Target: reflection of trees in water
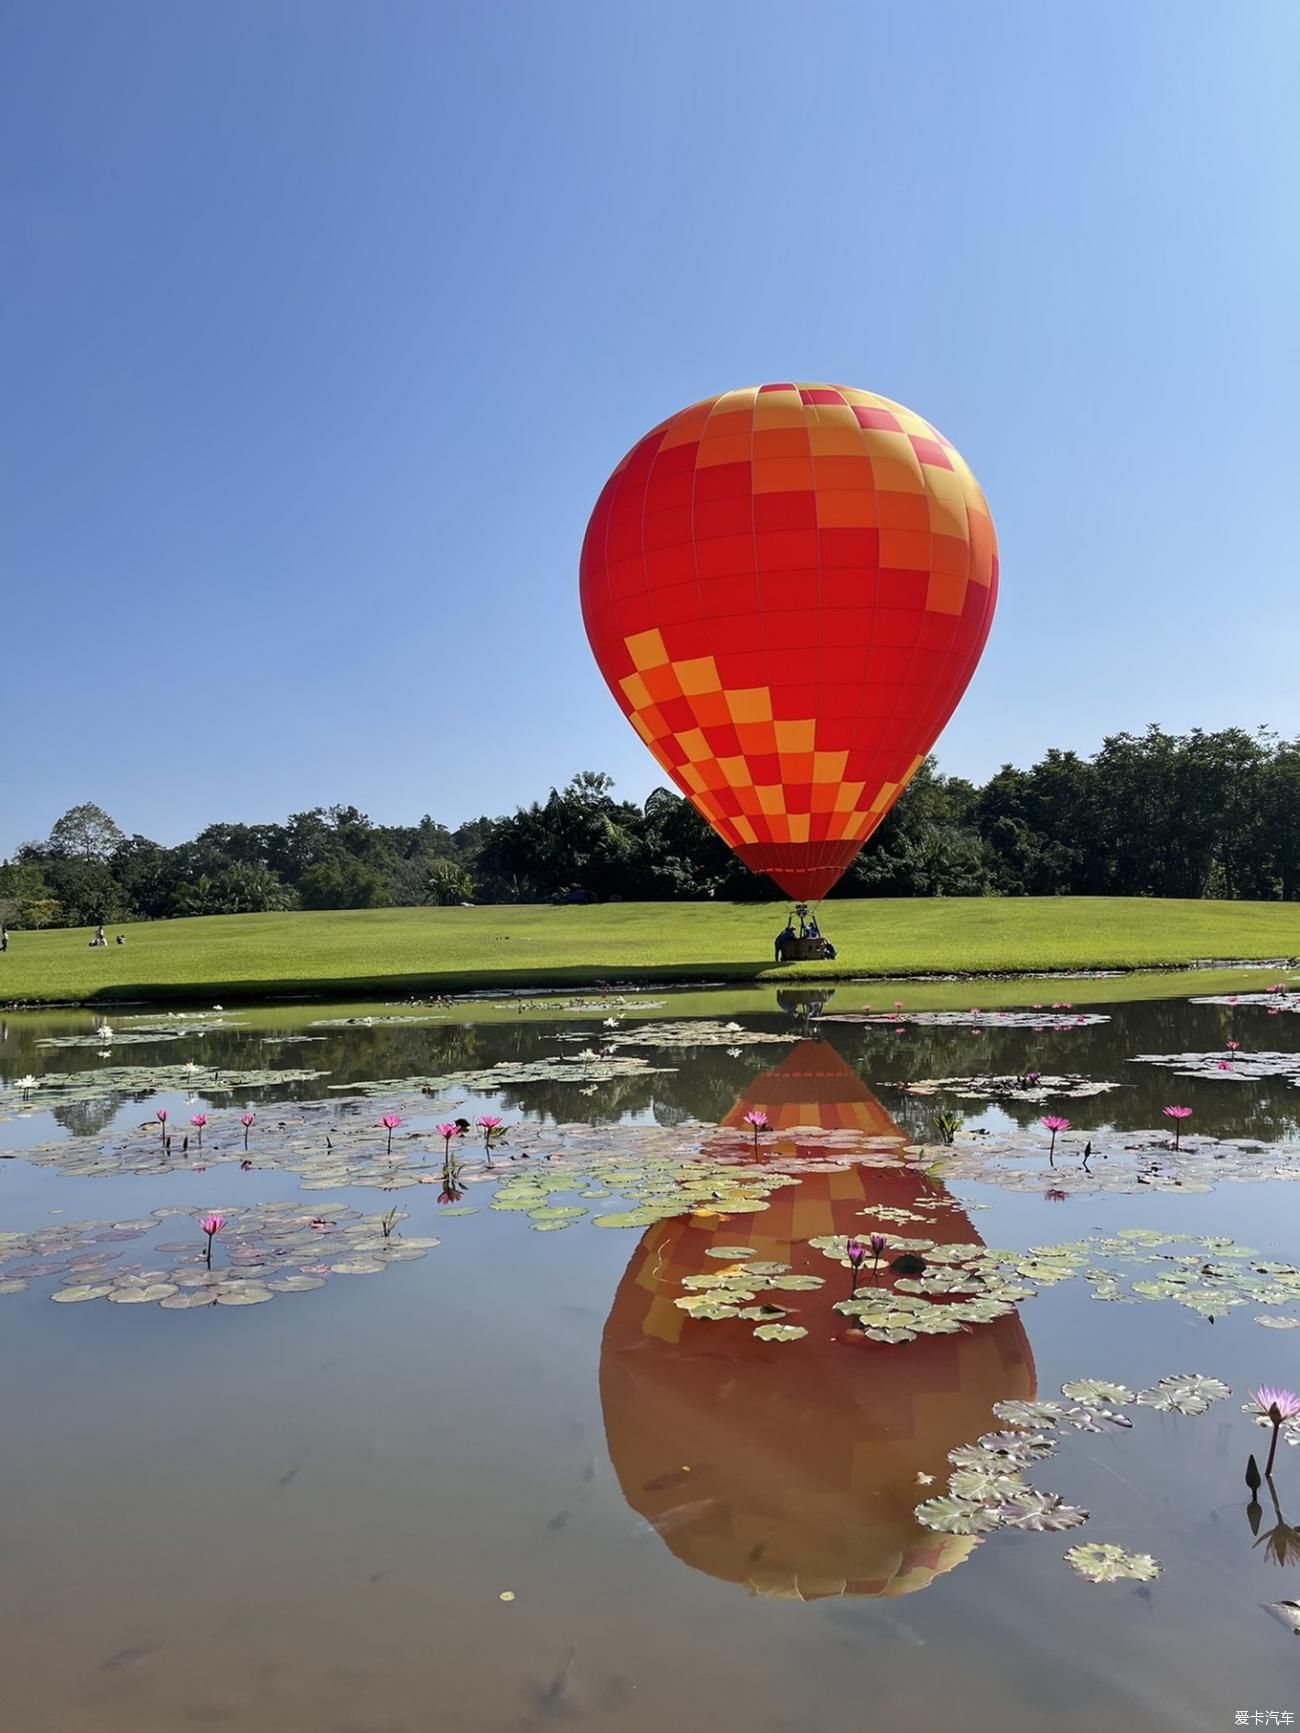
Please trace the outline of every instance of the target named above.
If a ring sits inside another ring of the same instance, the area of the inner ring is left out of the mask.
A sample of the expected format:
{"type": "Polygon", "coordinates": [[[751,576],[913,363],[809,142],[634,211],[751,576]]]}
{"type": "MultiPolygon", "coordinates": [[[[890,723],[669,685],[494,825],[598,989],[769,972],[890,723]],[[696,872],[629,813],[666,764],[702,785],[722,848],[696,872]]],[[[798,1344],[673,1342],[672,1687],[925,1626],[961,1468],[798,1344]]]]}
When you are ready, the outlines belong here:
{"type": "Polygon", "coordinates": [[[681,1109],[664,1102],[656,1101],[653,1106],[653,1116],[656,1124],[668,1128],[672,1128],[688,1121],[693,1116],[681,1109]]]}
{"type": "MultiPolygon", "coordinates": [[[[990,1012],[978,1036],[963,1028],[909,1025],[897,1036],[890,1027],[817,1022],[815,1035],[834,1046],[912,1137],[933,1140],[933,1116],[948,1107],[974,1119],[986,1104],[949,1097],[911,1098],[891,1085],[901,1080],[952,1075],[1018,1075],[1029,1069],[1119,1080],[1124,1087],[1101,1096],[1056,1103],[1081,1131],[1112,1124],[1122,1130],[1160,1127],[1162,1106],[1178,1100],[1194,1107],[1188,1134],[1270,1138],[1295,1133],[1300,1116],[1300,1092],[1283,1080],[1238,1083],[1184,1079],[1163,1068],[1132,1064],[1134,1054],[1220,1051],[1231,1036],[1250,1049],[1300,1051],[1300,1016],[1171,1000],[1116,1006],[1108,1024],[1058,1032],[999,1026],[990,1012]]],[[[473,1024],[358,1025],[305,1032],[323,1039],[280,1044],[260,1029],[231,1029],[174,1041],[122,1045],[105,1064],[174,1066],[189,1060],[220,1070],[297,1067],[325,1070],[327,1078],[274,1088],[271,1099],[315,1100],[332,1093],[328,1085],[353,1085],[380,1078],[424,1078],[600,1048],[612,1033],[596,1018],[550,1027],[526,1020],[473,1024]]],[[[722,1046],[689,1050],[624,1049],[672,1071],[653,1076],[610,1079],[589,1095],[567,1082],[512,1086],[500,1091],[508,1107],[525,1113],[592,1122],[651,1112],[660,1124],[721,1120],[756,1075],[780,1060],[784,1047],[743,1047],[735,1058],[722,1046]]],[[[9,1034],[0,1048],[0,1070],[11,1076],[86,1070],[96,1065],[93,1048],[49,1049],[35,1045],[46,1034],[75,1032],[84,1022],[53,1018],[4,1019],[9,1034]]],[[[101,1130],[125,1100],[147,1100],[148,1091],[131,1090],[89,1104],[51,1103],[60,1124],[75,1132],[101,1130]]],[[[1031,1128],[1046,1108],[1038,1103],[999,1102],[998,1108],[1020,1128],[1031,1128]]],[[[746,1023],[799,1037],[788,1017],[747,1018],[746,1023]]],[[[259,1090],[212,1096],[217,1109],[264,1097],[259,1090]]],[[[979,986],[971,983],[971,1004],[979,1003],[979,986]]]]}
{"type": "Polygon", "coordinates": [[[613,1078],[595,1085],[593,1094],[583,1094],[581,1086],[561,1081],[546,1081],[500,1089],[502,1102],[523,1112],[550,1116],[561,1121],[607,1121],[622,1115],[652,1112],[658,1124],[677,1124],[692,1118],[713,1122],[720,1120],[770,1056],[781,1049],[750,1047],[734,1060],[721,1048],[704,1048],[690,1054],[675,1050],[637,1050],[650,1064],[678,1067],[651,1075],[613,1078]]]}
{"type": "Polygon", "coordinates": [[[52,1105],[53,1119],[73,1136],[90,1136],[101,1132],[110,1124],[123,1101],[130,1098],[122,1093],[117,1092],[95,1101],[85,1102],[68,1102],[52,1105]]]}
{"type": "MultiPolygon", "coordinates": [[[[1061,1031],[998,1027],[993,1013],[986,1014],[984,1031],[975,1037],[963,1028],[909,1025],[897,1036],[890,1027],[822,1024],[818,1035],[834,1042],[908,1130],[932,1138],[932,1116],[946,1107],[975,1118],[987,1103],[944,1096],[911,1099],[888,1086],[893,1082],[945,1076],[1018,1075],[1032,1069],[1050,1075],[1076,1074],[1123,1085],[1103,1095],[1058,1103],[1074,1126],[1085,1131],[1111,1125],[1125,1131],[1163,1126],[1161,1108],[1174,1101],[1191,1105],[1195,1113],[1186,1133],[1270,1139],[1294,1132],[1300,1119],[1300,1091],[1281,1079],[1257,1083],[1207,1082],[1179,1077],[1167,1068],[1131,1063],[1137,1053],[1214,1052],[1234,1037],[1246,1048],[1300,1052],[1300,1018],[1171,1000],[1115,1006],[1111,1023],[1061,1031]]],[[[1049,1107],[1042,1104],[1000,1100],[995,1105],[1020,1128],[1030,1128],[1049,1107]]]]}

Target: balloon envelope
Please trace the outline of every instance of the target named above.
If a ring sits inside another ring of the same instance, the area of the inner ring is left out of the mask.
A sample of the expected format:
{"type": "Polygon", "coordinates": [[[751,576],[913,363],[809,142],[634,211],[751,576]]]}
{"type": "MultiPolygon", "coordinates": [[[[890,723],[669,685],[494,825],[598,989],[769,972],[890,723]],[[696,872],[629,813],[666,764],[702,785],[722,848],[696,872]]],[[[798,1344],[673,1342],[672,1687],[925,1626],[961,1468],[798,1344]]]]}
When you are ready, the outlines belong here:
{"type": "Polygon", "coordinates": [[[580,583],[584,620],[596,660],[618,703],[668,775],[742,860],[796,898],[820,897],[839,878],[928,753],[970,679],[989,631],[998,587],[993,525],[979,485],[956,449],[918,415],[882,396],[846,387],[777,383],[729,392],[685,408],[646,435],[614,470],[593,511],[582,550],[580,583]]]}

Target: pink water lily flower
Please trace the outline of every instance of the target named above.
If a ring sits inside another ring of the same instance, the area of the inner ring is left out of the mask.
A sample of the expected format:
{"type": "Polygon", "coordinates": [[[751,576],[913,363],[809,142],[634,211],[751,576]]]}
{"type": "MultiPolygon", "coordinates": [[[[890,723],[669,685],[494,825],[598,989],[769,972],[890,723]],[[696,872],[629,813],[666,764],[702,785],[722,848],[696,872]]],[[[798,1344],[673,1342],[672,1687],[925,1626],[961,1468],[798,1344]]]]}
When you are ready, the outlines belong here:
{"type": "Polygon", "coordinates": [[[861,1238],[854,1236],[849,1238],[846,1248],[846,1255],[851,1266],[855,1269],[863,1262],[867,1253],[867,1245],[861,1238]]]}
{"type": "Polygon", "coordinates": [[[454,1122],[445,1122],[437,1124],[436,1131],[444,1139],[444,1162],[449,1161],[450,1142],[452,1138],[458,1134],[459,1128],[454,1122]]]}
{"type": "Polygon", "coordinates": [[[165,1133],[166,1124],[168,1119],[168,1109],[161,1108],[156,1111],[156,1118],[165,1133]]]}
{"type": "Polygon", "coordinates": [[[491,1165],[491,1148],[494,1136],[504,1124],[501,1116],[493,1115],[481,1115],[476,1123],[483,1132],[485,1153],[489,1165],[491,1165]]]}
{"type": "Polygon", "coordinates": [[[1250,1394],[1260,1413],[1269,1418],[1273,1418],[1273,1410],[1277,1410],[1279,1421],[1284,1421],[1300,1416],[1300,1396],[1281,1387],[1261,1386],[1250,1394]]]}
{"type": "Polygon", "coordinates": [[[391,1145],[393,1132],[401,1125],[401,1119],[399,1115],[392,1113],[382,1114],[379,1124],[387,1131],[387,1142],[386,1153],[391,1153],[391,1145]]]}
{"type": "Polygon", "coordinates": [[[202,1148],[202,1139],[203,1129],[208,1121],[207,1115],[203,1113],[197,1113],[191,1116],[190,1123],[196,1128],[198,1147],[202,1148]]]}
{"type": "Polygon", "coordinates": [[[212,1213],[200,1218],[199,1225],[201,1230],[206,1236],[206,1260],[209,1266],[211,1262],[212,1242],[215,1236],[223,1229],[225,1217],[217,1213],[212,1213]]]}
{"type": "Polygon", "coordinates": [[[743,1115],[743,1122],[751,1127],[753,1134],[754,1148],[757,1152],[760,1132],[768,1127],[769,1121],[767,1113],[761,1109],[753,1109],[743,1115]]]}
{"type": "Polygon", "coordinates": [[[1049,1162],[1054,1162],[1054,1148],[1057,1135],[1069,1129],[1071,1122],[1067,1117],[1053,1114],[1044,1116],[1040,1119],[1040,1124],[1051,1133],[1051,1143],[1049,1151],[1049,1162]]]}
{"type": "Polygon", "coordinates": [[[250,1130],[255,1120],[255,1114],[251,1111],[247,1111],[240,1116],[240,1122],[243,1127],[244,1139],[244,1148],[247,1150],[250,1130]]]}
{"type": "Polygon", "coordinates": [[[1266,1479],[1271,1475],[1280,1431],[1284,1423],[1300,1415],[1300,1397],[1293,1392],[1279,1387],[1263,1386],[1251,1393],[1253,1402],[1259,1415],[1272,1424],[1272,1437],[1265,1472],[1266,1479]]]}
{"type": "Polygon", "coordinates": [[[1193,1109],[1184,1105],[1168,1105],[1162,1109],[1162,1115],[1174,1121],[1175,1150],[1179,1149],[1179,1143],[1181,1128],[1181,1122],[1191,1117],[1193,1109]]]}
{"type": "Polygon", "coordinates": [[[1230,1051],[1234,1052],[1239,1050],[1239,1043],[1235,1040],[1230,1039],[1225,1044],[1226,1048],[1230,1051]]]}

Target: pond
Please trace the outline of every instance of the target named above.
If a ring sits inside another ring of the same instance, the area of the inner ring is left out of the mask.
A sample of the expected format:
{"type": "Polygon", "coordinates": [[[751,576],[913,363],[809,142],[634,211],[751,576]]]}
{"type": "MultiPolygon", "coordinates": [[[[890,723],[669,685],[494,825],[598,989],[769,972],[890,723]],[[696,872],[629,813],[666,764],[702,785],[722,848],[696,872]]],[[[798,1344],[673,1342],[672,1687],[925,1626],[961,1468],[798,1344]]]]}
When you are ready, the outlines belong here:
{"type": "Polygon", "coordinates": [[[1244,1409],[1260,1384],[1299,1388],[1300,993],[1259,971],[1141,1000],[1072,980],[969,989],[970,1007],[915,987],[508,1003],[9,1014],[0,1028],[0,1339],[3,1355],[0,1647],[7,1725],[22,1733],[404,1733],[584,1725],[613,1732],[822,1733],[862,1724],[986,1730],[1285,1726],[1300,1714],[1291,1613],[1300,1611],[1300,1424],[1282,1426],[1273,1472],[1252,1501],[1246,1463],[1266,1464],[1273,1428],[1244,1409]]]}

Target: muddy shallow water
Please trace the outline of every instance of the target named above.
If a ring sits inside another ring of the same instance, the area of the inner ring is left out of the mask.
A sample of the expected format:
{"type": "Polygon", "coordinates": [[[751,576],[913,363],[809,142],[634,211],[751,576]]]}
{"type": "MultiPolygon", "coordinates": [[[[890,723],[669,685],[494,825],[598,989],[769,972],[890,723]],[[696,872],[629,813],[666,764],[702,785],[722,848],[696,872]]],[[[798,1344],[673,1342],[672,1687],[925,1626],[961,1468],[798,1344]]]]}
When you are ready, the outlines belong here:
{"type": "MultiPolygon", "coordinates": [[[[979,1730],[1232,1727],[1238,1711],[1300,1714],[1293,1636],[1266,1608],[1300,1596],[1300,1570],[1266,1492],[1257,1535],[1248,1521],[1244,1463],[1269,1442],[1240,1408],[1257,1383],[1300,1385],[1300,1333],[1257,1323],[1300,1315],[1278,1272],[1300,1253],[1289,1152],[1300,1160],[1300,1094],[1289,1074],[1237,1075],[1250,1052],[1300,1057],[1300,1016],[1262,1004],[1088,1003],[1106,1021],[1074,1025],[1046,986],[1043,1022],[869,1023],[792,1015],[771,997],[690,1045],[680,996],[658,1045],[620,1046],[633,1021],[618,1010],[466,1023],[464,1009],[371,1008],[372,1016],[439,1016],[439,1022],[336,1022],[329,1011],[210,1014],[202,1032],[128,1042],[125,1014],[90,1046],[42,1045],[95,1032],[100,1015],[8,1016],[0,1033],[0,1236],[56,1230],[53,1246],[0,1257],[2,1725],[19,1733],[273,1733],[397,1733],[574,1725],[815,1733],[863,1722],[979,1730]],[[982,1538],[927,1530],[913,1508],[944,1491],[949,1454],[999,1426],[994,1403],[1061,1398],[1061,1384],[1094,1377],[1140,1391],[1172,1373],[1202,1373],[1232,1388],[1197,1416],[1131,1404],[1096,1433],[1061,1423],[1054,1453],[1026,1476],[1090,1516],[1069,1533],[999,1527],[982,1538]],[[897,1342],[869,1340],[837,1306],[854,1288],[835,1239],[875,1226],[929,1243],[927,1281],[945,1255],[1002,1256],[1027,1293],[989,1320],[897,1342]],[[268,1304],[51,1303],[51,1294],[107,1273],[123,1287],[157,1271],[170,1294],[203,1291],[201,1214],[227,1214],[212,1257],[218,1280],[256,1289],[287,1269],[325,1272],[268,1304]],[[764,1341],[757,1318],[692,1316],[675,1303],[749,1260],[787,1273],[756,1297],[806,1336],[764,1341]],[[443,1202],[441,1121],[497,1112],[507,1124],[489,1175],[471,1131],[454,1198],[443,1202]],[[1103,1094],[1020,1100],[974,1081],[925,1095],[903,1086],[935,1079],[1021,1079],[1028,1073],[1120,1083],[1103,1094]],[[1154,1581],[1085,1582],[1062,1555],[1098,1541],[1158,1560],[1154,1581]],[[1226,1295],[1221,1314],[1135,1291],[1173,1270],[1226,1295]],[[1186,1182],[1159,1151],[1169,1103],[1193,1108],[1180,1134],[1207,1162],[1186,1182]],[[1213,1070],[1191,1078],[1134,1056],[1204,1054],[1213,1070]],[[1028,1248],[1082,1246],[1059,1282],[1043,1259],[1028,1248]],[[217,1087],[228,1075],[288,1070],[320,1077],[217,1087]],[[942,1111],[962,1116],[952,1159],[935,1148],[942,1111]],[[118,1080],[107,1092],[53,1080],[99,1070],[118,1080]],[[1053,1156],[1040,1117],[1069,1117],[1053,1156]],[[386,1167],[384,1111],[401,1117],[386,1167]],[[756,1153],[744,1113],[767,1114],[756,1153]],[[593,1226],[641,1210],[637,1226],[593,1226]]],[[[1300,1513],[1300,1450],[1282,1443],[1272,1481],[1281,1512],[1300,1513]]]]}

